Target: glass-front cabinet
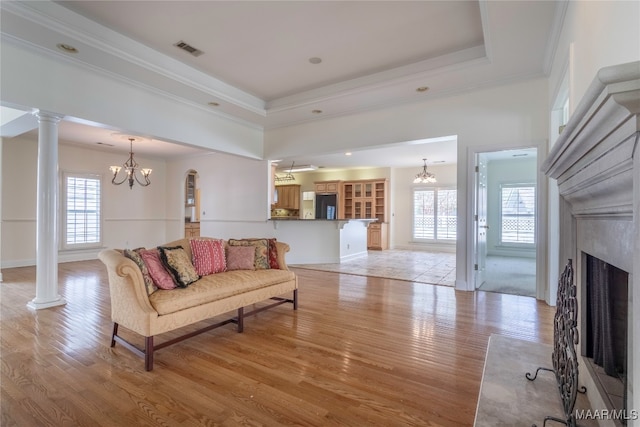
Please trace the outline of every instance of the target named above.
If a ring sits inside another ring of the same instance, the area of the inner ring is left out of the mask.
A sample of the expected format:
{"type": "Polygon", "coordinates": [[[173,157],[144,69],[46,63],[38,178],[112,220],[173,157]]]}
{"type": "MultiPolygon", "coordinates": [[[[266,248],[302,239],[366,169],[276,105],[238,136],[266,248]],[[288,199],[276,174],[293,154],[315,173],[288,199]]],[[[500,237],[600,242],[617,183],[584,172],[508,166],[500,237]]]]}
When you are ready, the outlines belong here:
{"type": "Polygon", "coordinates": [[[345,181],[342,185],[342,189],[341,218],[348,219],[376,219],[379,221],[369,224],[368,241],[368,249],[385,249],[388,247],[387,242],[387,214],[388,204],[387,199],[388,195],[386,179],[375,179],[372,180],[345,181]]]}

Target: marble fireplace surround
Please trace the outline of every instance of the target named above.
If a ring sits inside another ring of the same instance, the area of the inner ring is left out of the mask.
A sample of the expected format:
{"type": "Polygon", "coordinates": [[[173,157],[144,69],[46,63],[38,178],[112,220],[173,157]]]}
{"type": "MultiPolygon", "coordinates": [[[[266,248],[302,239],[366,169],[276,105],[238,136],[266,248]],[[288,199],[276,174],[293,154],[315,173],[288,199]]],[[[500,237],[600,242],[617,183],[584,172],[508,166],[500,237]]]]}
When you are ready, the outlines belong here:
{"type": "MultiPolygon", "coordinates": [[[[640,347],[640,107],[640,61],[601,69],[584,96],[542,167],[544,173],[557,180],[560,197],[560,265],[564,265],[569,258],[574,259],[576,284],[578,289],[580,343],[576,353],[583,354],[585,313],[585,300],[586,252],[629,273],[628,360],[627,409],[640,411],[640,352],[633,349],[640,347]]],[[[589,400],[594,409],[607,408],[584,361],[580,356],[579,382],[587,387],[589,400]]],[[[630,420],[627,425],[640,427],[640,420],[630,420]]]]}

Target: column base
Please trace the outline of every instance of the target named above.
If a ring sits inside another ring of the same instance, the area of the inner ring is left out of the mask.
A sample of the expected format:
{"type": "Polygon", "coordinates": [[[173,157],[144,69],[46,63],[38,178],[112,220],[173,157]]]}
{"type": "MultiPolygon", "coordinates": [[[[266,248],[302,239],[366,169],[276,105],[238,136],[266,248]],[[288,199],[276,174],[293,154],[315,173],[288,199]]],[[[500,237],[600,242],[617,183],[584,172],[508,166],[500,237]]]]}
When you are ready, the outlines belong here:
{"type": "Polygon", "coordinates": [[[27,307],[35,310],[44,309],[57,306],[64,305],[66,304],[66,300],[59,296],[55,300],[49,301],[37,301],[34,299],[27,304],[27,307]]]}

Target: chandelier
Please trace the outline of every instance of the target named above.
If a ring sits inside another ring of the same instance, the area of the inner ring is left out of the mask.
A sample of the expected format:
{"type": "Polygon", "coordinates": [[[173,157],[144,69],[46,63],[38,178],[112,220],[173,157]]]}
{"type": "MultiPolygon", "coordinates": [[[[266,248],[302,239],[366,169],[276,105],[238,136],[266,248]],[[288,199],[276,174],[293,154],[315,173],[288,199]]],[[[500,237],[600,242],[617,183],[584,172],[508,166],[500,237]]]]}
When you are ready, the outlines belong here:
{"type": "Polygon", "coordinates": [[[414,177],[413,183],[418,184],[432,183],[436,183],[437,182],[435,177],[436,176],[431,173],[427,171],[426,158],[422,160],[424,163],[423,170],[414,177]]]}
{"type": "Polygon", "coordinates": [[[295,181],[295,177],[293,176],[292,172],[295,162],[292,162],[292,164],[288,172],[287,172],[283,175],[276,175],[275,178],[275,182],[290,182],[295,181]]]}
{"type": "Polygon", "coordinates": [[[134,180],[138,182],[139,185],[144,186],[150,185],[149,176],[153,169],[145,168],[139,168],[138,163],[134,160],[132,147],[133,141],[137,138],[129,137],[127,138],[130,142],[130,151],[128,160],[121,166],[111,166],[110,169],[113,174],[112,184],[119,185],[127,181],[131,190],[134,184],[134,180]],[[124,175],[120,181],[117,181],[117,177],[121,169],[124,169],[124,175]],[[143,181],[138,177],[138,172],[143,177],[143,181]]]}

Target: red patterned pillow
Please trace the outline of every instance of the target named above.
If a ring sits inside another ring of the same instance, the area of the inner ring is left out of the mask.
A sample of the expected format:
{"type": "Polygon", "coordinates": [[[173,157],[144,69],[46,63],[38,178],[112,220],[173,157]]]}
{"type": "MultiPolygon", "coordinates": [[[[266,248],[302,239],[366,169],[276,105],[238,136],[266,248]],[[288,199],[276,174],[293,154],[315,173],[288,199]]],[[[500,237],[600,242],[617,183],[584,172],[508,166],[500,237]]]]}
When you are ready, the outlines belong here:
{"type": "Polygon", "coordinates": [[[223,272],[226,270],[226,263],[224,241],[220,239],[190,239],[190,245],[192,253],[192,262],[199,276],[203,276],[216,273],[223,272]]]}
{"type": "Polygon", "coordinates": [[[227,264],[227,271],[238,270],[254,270],[255,248],[254,246],[229,246],[226,248],[227,264]]]}
{"type": "Polygon", "coordinates": [[[167,290],[176,288],[176,285],[171,274],[167,271],[161,261],[158,249],[150,249],[148,250],[140,250],[139,253],[143,260],[154,283],[158,288],[167,290]]]}
{"type": "Polygon", "coordinates": [[[273,269],[279,269],[278,256],[276,241],[276,238],[271,238],[269,239],[268,240],[268,253],[270,268],[273,269]]]}

